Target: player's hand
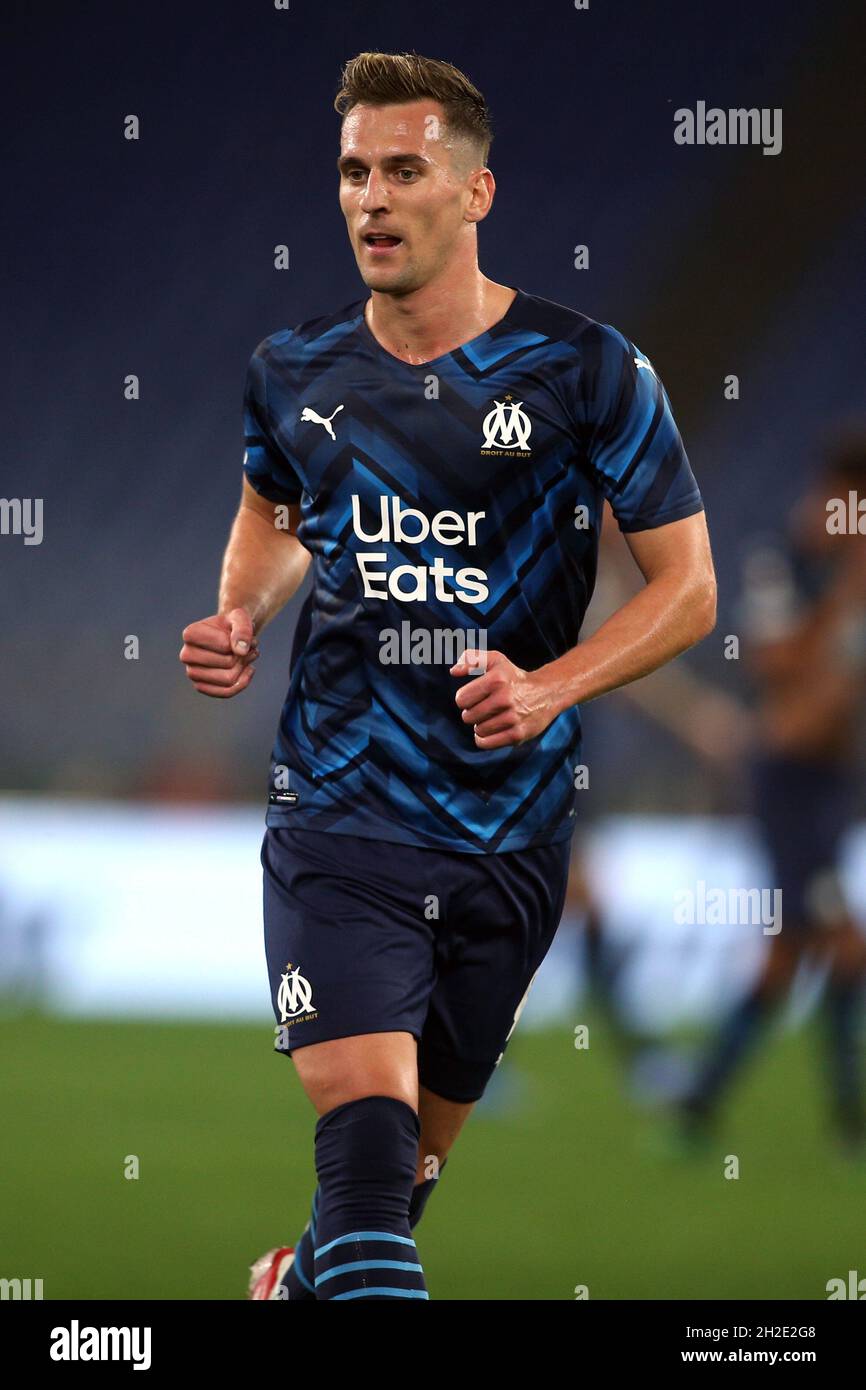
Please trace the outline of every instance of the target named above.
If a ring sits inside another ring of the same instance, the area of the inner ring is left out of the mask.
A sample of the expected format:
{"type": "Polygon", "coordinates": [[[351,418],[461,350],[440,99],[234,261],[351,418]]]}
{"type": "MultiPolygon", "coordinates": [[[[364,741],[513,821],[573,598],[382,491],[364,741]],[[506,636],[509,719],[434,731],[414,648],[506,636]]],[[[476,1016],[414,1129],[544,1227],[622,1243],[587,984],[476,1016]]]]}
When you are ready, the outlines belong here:
{"type": "Polygon", "coordinates": [[[463,722],[475,726],[475,745],[482,749],[493,749],[521,743],[542,734],[557,714],[542,672],[527,672],[516,666],[502,652],[467,649],[450,671],[454,677],[468,676],[481,665],[483,670],[458,691],[455,697],[463,722]]]}
{"type": "Polygon", "coordinates": [[[230,698],[246,688],[252,679],[259,650],[250,615],[245,608],[236,608],[226,615],[217,614],[191,624],[184,629],[182,635],[184,644],[179,653],[179,659],[184,664],[188,678],[200,693],[218,698],[230,698]]]}

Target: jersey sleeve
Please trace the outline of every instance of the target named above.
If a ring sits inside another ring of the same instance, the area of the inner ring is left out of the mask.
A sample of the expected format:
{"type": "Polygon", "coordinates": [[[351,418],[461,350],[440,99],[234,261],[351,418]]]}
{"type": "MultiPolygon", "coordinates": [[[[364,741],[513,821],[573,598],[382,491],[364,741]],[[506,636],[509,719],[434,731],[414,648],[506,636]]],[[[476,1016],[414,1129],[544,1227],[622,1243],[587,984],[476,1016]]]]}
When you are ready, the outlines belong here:
{"type": "Polygon", "coordinates": [[[588,463],[611,507],[622,531],[629,532],[658,527],[703,511],[703,502],[671,410],[669,399],[651,363],[632,342],[610,326],[599,324],[585,342],[584,363],[578,394],[578,412],[588,463]]]}
{"type": "Polygon", "coordinates": [[[252,354],[247,368],[243,405],[244,437],[245,448],[243,470],[252,487],[261,495],[274,503],[295,504],[300,501],[304,488],[295,463],[286,447],[284,434],[278,437],[280,415],[278,409],[285,415],[292,409],[284,388],[279,393],[279,399],[275,400],[275,389],[266,355],[267,339],[252,354]]]}

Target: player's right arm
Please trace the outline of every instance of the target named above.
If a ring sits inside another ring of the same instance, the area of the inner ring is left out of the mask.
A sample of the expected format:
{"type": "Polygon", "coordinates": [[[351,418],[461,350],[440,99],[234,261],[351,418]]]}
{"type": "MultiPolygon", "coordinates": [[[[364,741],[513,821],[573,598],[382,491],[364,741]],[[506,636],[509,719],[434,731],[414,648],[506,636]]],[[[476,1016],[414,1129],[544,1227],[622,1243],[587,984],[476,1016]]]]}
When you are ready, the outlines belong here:
{"type": "Polygon", "coordinates": [[[298,505],[275,504],[259,494],[244,477],[241,501],[224,555],[220,584],[218,613],[185,627],[179,657],[191,682],[198,692],[218,698],[229,698],[246,688],[252,678],[258,653],[257,635],[297,591],[305,576],[311,557],[296,535],[301,510],[298,505]]]}

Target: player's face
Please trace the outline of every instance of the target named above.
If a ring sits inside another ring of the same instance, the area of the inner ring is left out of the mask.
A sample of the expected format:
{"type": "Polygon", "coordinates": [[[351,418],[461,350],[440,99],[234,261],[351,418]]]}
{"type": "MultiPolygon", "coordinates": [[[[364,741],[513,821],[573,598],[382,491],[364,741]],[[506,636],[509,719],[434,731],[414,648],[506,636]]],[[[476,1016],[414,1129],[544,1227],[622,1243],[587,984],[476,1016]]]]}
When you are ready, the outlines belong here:
{"type": "Polygon", "coordinates": [[[462,236],[470,233],[477,216],[464,216],[471,203],[475,171],[467,169],[468,154],[463,142],[450,142],[439,102],[415,101],[380,107],[357,105],[344,117],[339,165],[340,202],[359,269],[365,284],[373,290],[401,294],[417,289],[436,276],[456,253],[462,236]],[[371,239],[370,233],[388,234],[388,241],[371,239]]]}

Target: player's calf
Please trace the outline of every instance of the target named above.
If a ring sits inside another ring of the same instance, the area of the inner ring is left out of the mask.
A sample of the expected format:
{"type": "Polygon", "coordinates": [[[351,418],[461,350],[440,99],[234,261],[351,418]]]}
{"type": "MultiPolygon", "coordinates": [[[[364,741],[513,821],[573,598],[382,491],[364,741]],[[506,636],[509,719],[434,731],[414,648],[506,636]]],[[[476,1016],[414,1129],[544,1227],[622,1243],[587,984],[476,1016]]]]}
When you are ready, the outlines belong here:
{"type": "Polygon", "coordinates": [[[409,1209],[415,1182],[420,1126],[417,1114],[408,1104],[389,1096],[370,1096],[338,1106],[321,1117],[316,1126],[316,1164],[319,1181],[318,1223],[315,1252],[315,1287],[317,1300],[392,1299],[428,1299],[428,1295],[409,1222],[409,1209]]]}

